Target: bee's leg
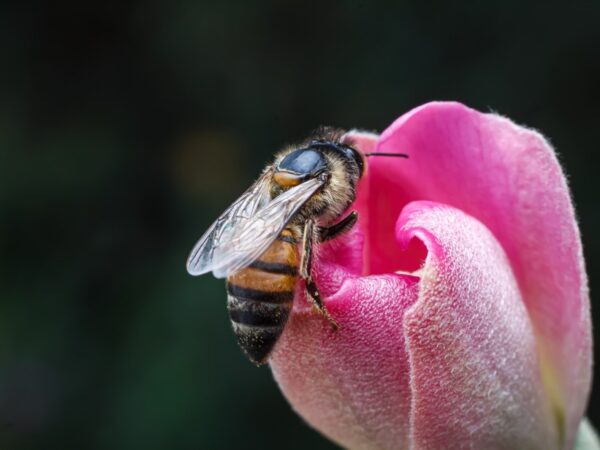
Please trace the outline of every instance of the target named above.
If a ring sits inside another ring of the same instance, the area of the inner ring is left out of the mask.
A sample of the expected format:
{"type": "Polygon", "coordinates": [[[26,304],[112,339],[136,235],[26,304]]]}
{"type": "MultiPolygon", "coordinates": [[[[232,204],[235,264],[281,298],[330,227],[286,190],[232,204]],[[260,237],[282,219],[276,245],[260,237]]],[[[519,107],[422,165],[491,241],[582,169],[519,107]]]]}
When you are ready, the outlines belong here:
{"type": "Polygon", "coordinates": [[[310,300],[313,305],[328,321],[331,327],[335,332],[338,328],[338,325],[329,314],[320,295],[317,287],[311,275],[312,261],[312,247],[315,241],[315,223],[311,220],[309,220],[305,223],[302,240],[302,255],[300,265],[300,276],[305,282],[309,300],[310,300]]]}
{"type": "Polygon", "coordinates": [[[337,223],[329,227],[319,227],[320,242],[322,242],[333,239],[351,230],[356,223],[357,222],[358,214],[355,210],[343,219],[337,223]]]}

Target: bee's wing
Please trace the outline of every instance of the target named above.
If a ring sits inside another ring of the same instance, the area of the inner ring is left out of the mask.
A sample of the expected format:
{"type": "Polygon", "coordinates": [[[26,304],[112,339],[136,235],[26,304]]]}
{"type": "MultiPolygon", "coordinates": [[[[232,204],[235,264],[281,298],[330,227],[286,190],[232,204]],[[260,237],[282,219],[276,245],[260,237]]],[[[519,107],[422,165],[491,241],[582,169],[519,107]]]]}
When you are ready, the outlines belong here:
{"type": "Polygon", "coordinates": [[[276,197],[263,208],[256,212],[255,216],[242,224],[236,225],[226,232],[223,240],[214,251],[212,271],[215,276],[220,278],[229,276],[243,268],[249,265],[265,252],[297,212],[314,194],[323,184],[323,180],[311,179],[293,187],[276,197]]]}
{"type": "Polygon", "coordinates": [[[189,255],[186,266],[188,272],[192,275],[200,275],[212,271],[214,266],[213,256],[215,251],[222,243],[224,234],[229,230],[241,226],[249,221],[255,215],[257,211],[265,206],[269,201],[269,180],[271,175],[271,171],[267,171],[217,219],[198,241],[189,255]]]}

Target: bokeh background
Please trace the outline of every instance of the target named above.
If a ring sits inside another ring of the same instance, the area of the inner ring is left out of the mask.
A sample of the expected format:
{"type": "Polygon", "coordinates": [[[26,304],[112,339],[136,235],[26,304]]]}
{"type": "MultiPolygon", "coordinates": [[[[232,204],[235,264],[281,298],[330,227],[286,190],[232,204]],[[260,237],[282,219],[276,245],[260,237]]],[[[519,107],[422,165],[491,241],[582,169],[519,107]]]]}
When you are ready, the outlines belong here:
{"type": "MultiPolygon", "coordinates": [[[[308,428],[286,405],[267,368],[257,369],[244,358],[234,342],[226,312],[223,282],[210,277],[192,278],[183,270],[188,251],[210,222],[249,185],[278,146],[299,139],[320,124],[381,130],[402,112],[431,99],[455,99],[482,110],[494,110],[544,132],[558,149],[573,191],[583,235],[593,299],[600,279],[600,207],[599,203],[600,3],[594,0],[571,2],[426,2],[418,1],[276,2],[172,0],[168,2],[109,0],[98,2],[2,2],[0,20],[0,449],[334,449],[333,445],[308,428]]],[[[600,426],[600,388],[597,384],[588,414],[600,426]]]]}

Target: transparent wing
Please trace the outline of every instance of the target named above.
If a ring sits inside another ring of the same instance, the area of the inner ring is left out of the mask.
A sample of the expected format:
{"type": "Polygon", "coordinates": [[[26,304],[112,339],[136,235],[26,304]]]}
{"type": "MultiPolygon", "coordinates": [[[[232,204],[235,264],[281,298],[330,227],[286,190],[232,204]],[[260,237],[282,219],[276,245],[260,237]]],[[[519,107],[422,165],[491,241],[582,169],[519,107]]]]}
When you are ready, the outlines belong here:
{"type": "Polygon", "coordinates": [[[257,211],[251,219],[239,223],[225,231],[212,256],[212,271],[217,278],[226,277],[249,265],[265,252],[297,212],[324,183],[318,179],[311,179],[286,191],[273,199],[263,208],[257,211]]]}
{"type": "Polygon", "coordinates": [[[269,201],[269,179],[271,172],[267,171],[217,219],[198,241],[189,255],[186,266],[188,272],[192,275],[200,275],[209,272],[213,270],[213,256],[215,251],[223,240],[223,236],[235,228],[242,227],[255,215],[257,211],[265,206],[269,201]]]}

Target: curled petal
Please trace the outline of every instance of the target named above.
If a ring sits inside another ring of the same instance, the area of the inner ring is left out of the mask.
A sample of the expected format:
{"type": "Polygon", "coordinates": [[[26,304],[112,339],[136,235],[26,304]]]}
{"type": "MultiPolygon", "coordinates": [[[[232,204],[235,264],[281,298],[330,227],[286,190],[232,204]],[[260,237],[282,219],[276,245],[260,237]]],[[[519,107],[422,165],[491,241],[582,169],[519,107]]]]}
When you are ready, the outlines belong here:
{"type": "Polygon", "coordinates": [[[411,159],[371,158],[354,207],[359,213],[358,226],[350,235],[321,246],[315,274],[330,311],[343,328],[335,335],[310,308],[301,292],[295,302],[294,313],[271,359],[272,369],[285,395],[306,420],[336,442],[353,449],[364,448],[571,448],[587,402],[591,378],[591,333],[588,292],[580,240],[565,179],[551,147],[540,135],[493,114],[483,114],[456,103],[430,103],[405,114],[380,136],[352,131],[344,138],[364,151],[409,153],[411,159]]]}
{"type": "Polygon", "coordinates": [[[551,146],[539,133],[516,125],[509,120],[495,114],[483,114],[457,103],[436,102],[424,105],[404,115],[383,132],[377,146],[377,151],[410,153],[410,159],[391,161],[372,158],[367,188],[369,211],[368,227],[365,231],[369,272],[382,273],[399,268],[389,222],[390,217],[396,217],[408,202],[416,200],[429,200],[448,204],[478,219],[492,232],[508,256],[526,307],[535,328],[546,391],[552,402],[557,424],[565,448],[572,448],[574,436],[585,409],[591,382],[591,333],[588,292],[580,238],[566,182],[551,146]]]}
{"type": "MultiPolygon", "coordinates": [[[[271,360],[272,369],[284,393],[298,412],[313,426],[343,446],[354,449],[441,448],[523,448],[554,449],[558,441],[549,406],[542,388],[533,332],[508,260],[494,237],[476,220],[452,208],[428,203],[410,204],[397,221],[395,238],[400,249],[397,259],[402,259],[417,240],[427,251],[420,277],[406,274],[375,275],[360,277],[348,273],[340,287],[327,301],[327,306],[342,328],[334,333],[300,300],[271,360]]],[[[321,269],[325,276],[344,269],[327,261],[321,269]]]]}
{"type": "Polygon", "coordinates": [[[532,449],[557,449],[559,441],[551,410],[541,382],[534,332],[506,255],[496,240],[481,223],[452,208],[420,202],[407,205],[397,224],[398,241],[402,243],[414,238],[422,240],[429,251],[421,276],[419,300],[405,315],[404,329],[411,370],[412,405],[411,412],[412,448],[421,449],[457,448],[532,449]]]}

